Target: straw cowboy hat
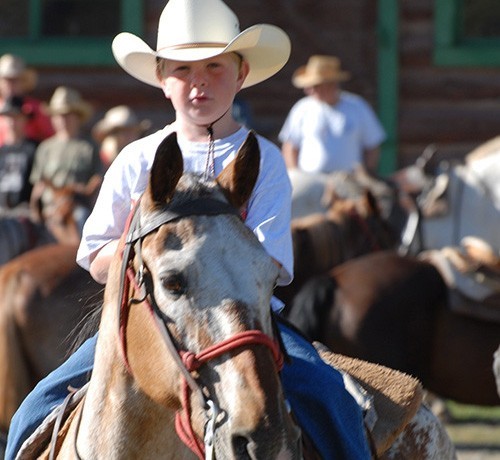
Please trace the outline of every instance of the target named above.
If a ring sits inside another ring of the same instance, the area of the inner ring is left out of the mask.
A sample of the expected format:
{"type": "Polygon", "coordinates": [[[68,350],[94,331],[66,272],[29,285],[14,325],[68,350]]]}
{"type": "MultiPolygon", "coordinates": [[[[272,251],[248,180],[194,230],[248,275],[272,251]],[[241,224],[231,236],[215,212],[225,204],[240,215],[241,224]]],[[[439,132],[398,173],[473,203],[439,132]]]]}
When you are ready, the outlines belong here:
{"type": "Polygon", "coordinates": [[[134,127],[141,133],[146,132],[152,125],[151,121],[146,119],[140,120],[132,109],[125,105],[121,105],[112,108],[106,112],[104,118],[97,122],[92,129],[92,135],[98,142],[102,142],[105,137],[117,129],[123,128],[134,127]]]}
{"type": "Polygon", "coordinates": [[[46,108],[48,115],[59,115],[71,113],[77,113],[81,118],[83,123],[89,120],[93,112],[91,105],[82,99],[80,94],[77,90],[64,86],[60,86],[55,90],[47,108],[46,108]]]}
{"type": "Polygon", "coordinates": [[[0,78],[13,79],[18,78],[22,80],[24,92],[28,92],[35,88],[37,81],[37,74],[35,70],[27,67],[25,61],[20,57],[10,54],[5,54],[0,57],[0,78]]]}
{"type": "Polygon", "coordinates": [[[132,76],[150,85],[159,87],[160,84],[156,76],[156,57],[182,61],[198,61],[225,53],[236,52],[243,56],[249,63],[250,71],[243,84],[243,88],[254,85],[274,75],[285,65],[289,57],[291,46],[289,38],[283,30],[275,26],[267,24],[253,25],[240,33],[238,17],[220,0],[170,0],[166,5],[160,17],[158,29],[157,47],[155,52],[143,40],[129,33],[121,33],[115,37],[112,47],[115,58],[122,68],[132,76]]]}
{"type": "Polygon", "coordinates": [[[298,68],[294,73],[292,77],[292,84],[298,88],[308,88],[319,84],[336,81],[338,82],[347,80],[351,77],[349,73],[341,70],[341,64],[338,58],[333,56],[313,55],[309,59],[306,65],[298,68]]]}

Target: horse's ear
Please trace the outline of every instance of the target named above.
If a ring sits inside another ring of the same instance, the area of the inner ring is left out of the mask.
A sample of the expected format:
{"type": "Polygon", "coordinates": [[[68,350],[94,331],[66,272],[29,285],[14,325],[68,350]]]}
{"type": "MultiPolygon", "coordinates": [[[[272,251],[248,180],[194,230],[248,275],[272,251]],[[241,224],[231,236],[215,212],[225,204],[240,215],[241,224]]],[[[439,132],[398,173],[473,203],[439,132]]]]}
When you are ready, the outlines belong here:
{"type": "Polygon", "coordinates": [[[145,193],[154,204],[163,204],[168,202],[172,197],[176,188],[177,184],[183,173],[183,160],[182,153],[177,142],[177,136],[174,131],[164,139],[158,147],[153,164],[151,168],[149,183],[145,193]]]}
{"type": "Polygon", "coordinates": [[[254,132],[250,131],[246,139],[240,148],[235,158],[218,176],[216,180],[231,204],[237,208],[239,208],[245,204],[250,197],[258,178],[260,163],[260,150],[257,138],[254,132]]]}

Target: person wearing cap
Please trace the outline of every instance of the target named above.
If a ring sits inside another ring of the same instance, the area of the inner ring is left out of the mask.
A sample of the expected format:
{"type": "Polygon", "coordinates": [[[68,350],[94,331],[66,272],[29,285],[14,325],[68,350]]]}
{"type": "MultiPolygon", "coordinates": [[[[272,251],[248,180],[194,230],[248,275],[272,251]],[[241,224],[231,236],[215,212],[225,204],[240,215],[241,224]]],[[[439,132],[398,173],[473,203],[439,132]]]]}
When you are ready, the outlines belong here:
{"type": "MultiPolygon", "coordinates": [[[[9,53],[0,56],[0,104],[8,99],[15,96],[24,98],[24,110],[30,113],[30,117],[27,121],[25,128],[25,137],[33,141],[37,144],[54,134],[54,129],[51,122],[50,117],[44,110],[42,102],[28,94],[36,87],[37,81],[37,74],[35,70],[27,66],[25,62],[21,57],[9,53]]],[[[4,123],[0,122],[0,145],[4,144],[7,128],[4,123]]]]}
{"type": "Polygon", "coordinates": [[[6,129],[4,133],[4,141],[0,148],[0,214],[4,212],[23,205],[28,206],[31,190],[31,184],[29,179],[36,147],[35,143],[26,138],[25,127],[31,116],[31,110],[25,106],[23,97],[14,96],[7,99],[0,107],[0,121],[6,129]]]}
{"type": "MultiPolygon", "coordinates": [[[[30,178],[33,188],[30,200],[35,218],[38,207],[38,200],[50,200],[50,194],[45,193],[46,181],[57,187],[78,184],[85,185],[92,179],[103,174],[103,167],[99,157],[97,145],[90,140],[82,137],[82,127],[90,118],[93,111],[91,105],[83,99],[77,90],[64,86],[60,86],[55,90],[47,108],[49,114],[56,131],[54,135],[40,143],[36,151],[30,178]]],[[[93,201],[87,203],[87,209],[78,208],[82,215],[77,217],[82,226],[92,207],[93,201]]]]}
{"type": "MultiPolygon", "coordinates": [[[[148,175],[157,147],[166,136],[175,131],[183,156],[184,170],[215,178],[234,157],[250,131],[235,121],[231,110],[234,98],[240,89],[254,85],[276,74],[287,62],[290,52],[290,40],[280,28],[266,24],[259,24],[240,32],[237,16],[220,0],[169,0],[160,17],[156,52],[131,33],[121,33],[114,39],[112,47],[115,58],[124,70],[141,81],[161,89],[175,109],[175,120],[160,130],[126,146],[107,171],[94,209],[85,225],[76,261],[89,271],[97,281],[105,283],[111,259],[117,248],[133,203],[137,201],[147,186],[148,175]]],[[[284,366],[282,373],[284,391],[303,429],[309,433],[323,458],[364,459],[370,457],[360,408],[345,388],[341,374],[322,361],[312,345],[280,322],[281,335],[292,361],[284,366]]],[[[290,226],[291,186],[279,147],[257,135],[261,155],[259,176],[246,210],[245,223],[256,235],[280,269],[278,283],[287,284],[292,280],[293,256],[290,226]]],[[[11,423],[5,459],[11,460],[25,438],[40,422],[51,406],[62,402],[67,394],[68,385],[79,387],[86,383],[92,369],[96,337],[91,337],[65,363],[40,382],[19,408],[11,423]]],[[[281,308],[279,301],[274,297],[272,308],[281,308]]]]}
{"type": "Polygon", "coordinates": [[[278,136],[282,146],[282,153],[288,169],[296,168],[311,173],[329,173],[335,171],[353,171],[359,163],[376,176],[379,160],[381,143],[385,140],[385,132],[373,110],[365,100],[360,96],[341,89],[341,83],[350,79],[350,74],[342,69],[340,61],[336,56],[312,55],[306,65],[299,67],[293,74],[292,83],[295,87],[304,90],[306,96],[296,102],[290,111],[278,136]]]}
{"type": "Polygon", "coordinates": [[[144,135],[151,127],[151,121],[146,119],[140,120],[135,112],[128,106],[124,105],[120,105],[110,109],[105,113],[104,118],[98,121],[92,129],[92,135],[94,139],[100,146],[100,157],[105,169],[107,169],[125,146],[144,135]]]}

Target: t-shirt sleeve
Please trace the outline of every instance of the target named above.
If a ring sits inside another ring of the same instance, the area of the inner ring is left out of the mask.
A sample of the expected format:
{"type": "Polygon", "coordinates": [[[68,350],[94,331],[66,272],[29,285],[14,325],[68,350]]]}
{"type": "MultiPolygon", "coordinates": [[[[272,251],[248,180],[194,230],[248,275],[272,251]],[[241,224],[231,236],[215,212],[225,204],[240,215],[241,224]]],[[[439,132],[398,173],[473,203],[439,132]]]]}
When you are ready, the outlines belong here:
{"type": "Polygon", "coordinates": [[[131,165],[124,161],[128,155],[120,157],[121,153],[107,171],[105,175],[94,207],[84,226],[80,245],[77,254],[77,263],[88,270],[91,262],[97,251],[111,241],[120,238],[125,227],[126,221],[132,207],[131,184],[134,178],[129,172],[138,165],[131,165]]]}
{"type": "Polygon", "coordinates": [[[291,184],[279,149],[273,144],[259,137],[261,150],[261,160],[260,171],[257,183],[249,203],[246,223],[254,232],[268,253],[282,265],[282,267],[278,281],[278,285],[285,285],[290,283],[293,277],[293,254],[290,225],[291,213],[291,184]]]}

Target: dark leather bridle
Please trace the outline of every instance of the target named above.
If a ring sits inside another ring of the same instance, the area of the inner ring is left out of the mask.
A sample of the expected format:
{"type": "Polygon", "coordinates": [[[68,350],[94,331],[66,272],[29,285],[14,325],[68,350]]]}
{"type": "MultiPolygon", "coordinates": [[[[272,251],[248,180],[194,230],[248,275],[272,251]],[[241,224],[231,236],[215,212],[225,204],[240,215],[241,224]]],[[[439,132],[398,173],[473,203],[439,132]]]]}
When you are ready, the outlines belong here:
{"type": "Polygon", "coordinates": [[[140,203],[136,205],[130,217],[123,250],[118,308],[119,308],[119,330],[120,344],[124,361],[129,373],[133,376],[127,353],[126,331],[130,306],[136,303],[144,303],[148,308],[166,346],[181,372],[183,380],[182,389],[182,410],[176,413],[176,430],[181,440],[201,459],[205,459],[205,449],[212,449],[217,416],[220,411],[203,387],[190,373],[208,361],[240,347],[258,344],[267,346],[272,353],[278,370],[283,367],[283,356],[279,342],[258,330],[248,330],[234,335],[195,354],[186,350],[179,350],[166,323],[165,316],[156,303],[152,278],[142,259],[142,242],[146,236],[168,223],[187,217],[199,215],[212,216],[225,214],[239,216],[239,211],[226,202],[212,198],[198,198],[177,206],[165,206],[141,223],[140,203]],[[190,411],[190,391],[197,393],[207,414],[204,443],[200,441],[191,424],[190,411]],[[139,299],[129,299],[129,292],[131,284],[141,294],[139,299]],[[139,266],[136,272],[133,265],[134,256],[138,261],[139,266]]]}

